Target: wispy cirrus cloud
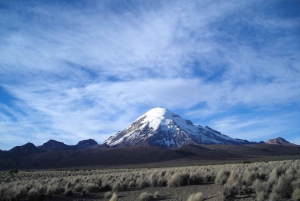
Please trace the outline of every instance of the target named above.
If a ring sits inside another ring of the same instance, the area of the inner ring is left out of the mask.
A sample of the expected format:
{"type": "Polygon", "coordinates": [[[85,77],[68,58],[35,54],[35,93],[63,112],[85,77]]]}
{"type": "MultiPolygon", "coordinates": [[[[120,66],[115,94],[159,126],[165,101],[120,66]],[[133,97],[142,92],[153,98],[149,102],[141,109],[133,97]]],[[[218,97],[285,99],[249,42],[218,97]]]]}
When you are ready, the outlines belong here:
{"type": "Polygon", "coordinates": [[[198,123],[212,125],[229,135],[249,139],[263,139],[267,136],[273,136],[278,130],[289,139],[294,139],[295,134],[290,128],[298,129],[297,121],[290,123],[284,118],[279,118],[283,126],[270,128],[274,121],[266,121],[274,115],[285,116],[292,115],[293,119],[299,120],[299,114],[292,113],[299,107],[300,94],[298,78],[300,74],[299,25],[299,16],[290,2],[282,7],[282,2],[241,2],[229,1],[225,2],[195,1],[156,2],[146,1],[142,3],[135,1],[119,2],[115,1],[65,2],[56,1],[44,3],[30,1],[26,2],[5,2],[1,10],[3,14],[0,31],[0,54],[0,85],[13,100],[1,100],[0,120],[2,127],[0,133],[8,142],[0,143],[1,148],[7,149],[15,145],[13,142],[24,143],[29,139],[38,144],[52,138],[70,143],[75,143],[84,138],[93,138],[101,142],[111,135],[122,129],[133,120],[152,107],[166,107],[198,123]],[[11,132],[16,134],[12,139],[11,132]],[[265,121],[259,122],[260,117],[265,121]],[[29,132],[32,137],[28,138],[29,132]]]}

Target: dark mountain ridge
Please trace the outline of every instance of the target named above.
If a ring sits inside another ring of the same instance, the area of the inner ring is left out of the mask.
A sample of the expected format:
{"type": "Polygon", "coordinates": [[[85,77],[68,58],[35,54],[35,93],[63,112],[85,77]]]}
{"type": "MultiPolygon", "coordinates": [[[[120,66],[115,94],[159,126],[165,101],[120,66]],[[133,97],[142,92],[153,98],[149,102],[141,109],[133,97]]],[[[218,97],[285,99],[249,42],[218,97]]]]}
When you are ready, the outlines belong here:
{"type": "Polygon", "coordinates": [[[73,150],[83,149],[94,148],[108,148],[107,144],[100,145],[94,140],[93,139],[89,139],[80,141],[75,145],[67,145],[62,142],[57,141],[52,139],[39,146],[35,146],[34,144],[29,142],[24,145],[20,146],[17,146],[8,151],[2,151],[5,152],[19,154],[27,154],[52,151],[73,150]]]}
{"type": "Polygon", "coordinates": [[[61,142],[54,140],[53,141],[52,139],[40,146],[38,146],[38,149],[41,151],[49,151],[62,150],[66,150],[71,149],[74,147],[72,146],[67,145],[62,142],[61,142]]]}
{"type": "Polygon", "coordinates": [[[39,152],[39,149],[32,143],[29,142],[27,143],[26,144],[21,146],[17,146],[11,149],[9,152],[16,153],[34,153],[39,152]]]}
{"type": "Polygon", "coordinates": [[[222,145],[217,144],[213,145],[187,145],[176,149],[172,149],[156,146],[135,146],[112,148],[99,147],[93,148],[70,150],[65,150],[42,152],[27,154],[10,154],[0,153],[0,169],[10,169],[14,168],[21,169],[45,169],[68,168],[84,166],[93,167],[91,166],[115,167],[115,165],[133,165],[154,163],[161,162],[184,161],[179,164],[183,165],[192,161],[200,163],[203,161],[210,161],[214,163],[213,161],[222,161],[224,162],[232,160],[246,161],[249,160],[258,160],[262,157],[279,157],[292,156],[296,157],[300,156],[300,146],[289,146],[283,145],[281,146],[269,144],[234,145],[222,145]]]}

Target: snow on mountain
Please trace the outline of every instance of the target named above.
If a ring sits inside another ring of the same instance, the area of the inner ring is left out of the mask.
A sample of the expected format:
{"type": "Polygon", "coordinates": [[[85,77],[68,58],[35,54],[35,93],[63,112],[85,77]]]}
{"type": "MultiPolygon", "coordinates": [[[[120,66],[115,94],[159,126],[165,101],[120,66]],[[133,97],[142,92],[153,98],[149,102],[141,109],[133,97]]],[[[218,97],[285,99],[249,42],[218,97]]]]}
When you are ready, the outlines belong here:
{"type": "Polygon", "coordinates": [[[149,145],[169,147],[180,147],[187,144],[245,144],[250,143],[246,140],[234,139],[222,134],[219,132],[207,126],[203,128],[201,125],[195,126],[190,120],[186,120],[182,118],[178,115],[164,108],[154,108],[138,118],[129,126],[115,135],[110,137],[104,142],[111,147],[125,146],[140,145],[149,145]]]}

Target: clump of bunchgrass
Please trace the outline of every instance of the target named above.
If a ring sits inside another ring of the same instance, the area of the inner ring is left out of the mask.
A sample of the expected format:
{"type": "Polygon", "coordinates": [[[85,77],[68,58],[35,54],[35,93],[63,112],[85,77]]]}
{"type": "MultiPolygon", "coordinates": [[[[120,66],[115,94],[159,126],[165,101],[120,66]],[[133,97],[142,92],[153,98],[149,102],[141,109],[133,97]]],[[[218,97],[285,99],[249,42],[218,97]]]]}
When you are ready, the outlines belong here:
{"type": "Polygon", "coordinates": [[[204,196],[203,196],[202,192],[200,192],[190,195],[187,201],[203,201],[204,200],[204,196]]]}
{"type": "Polygon", "coordinates": [[[73,195],[73,193],[71,189],[69,189],[65,191],[64,195],[68,197],[74,196],[73,195]]]}
{"type": "Polygon", "coordinates": [[[118,197],[116,193],[112,193],[114,194],[112,195],[109,201],[117,201],[117,197],[118,197]]]}
{"type": "Polygon", "coordinates": [[[109,191],[110,192],[106,192],[104,195],[105,200],[106,199],[110,199],[112,197],[113,193],[109,191]]]}
{"type": "Polygon", "coordinates": [[[112,190],[115,192],[121,191],[125,191],[127,187],[126,184],[125,184],[122,182],[118,182],[114,184],[112,190]]]}
{"type": "Polygon", "coordinates": [[[181,173],[176,173],[171,176],[171,177],[168,181],[168,186],[171,187],[178,187],[187,185],[188,183],[189,178],[189,174],[188,173],[184,173],[180,174],[181,173]]]}
{"type": "Polygon", "coordinates": [[[230,174],[230,172],[225,170],[222,168],[217,174],[215,179],[215,183],[219,184],[220,185],[224,185],[226,182],[230,174]]]}
{"type": "Polygon", "coordinates": [[[296,188],[293,193],[292,196],[292,200],[296,201],[300,201],[300,188],[296,188]]]}
{"type": "Polygon", "coordinates": [[[36,189],[32,188],[28,193],[28,200],[31,201],[35,201],[39,200],[40,195],[36,189]]]}
{"type": "Polygon", "coordinates": [[[157,198],[161,196],[160,193],[161,192],[156,191],[154,194],[154,198],[157,198]]]}
{"type": "Polygon", "coordinates": [[[148,201],[153,200],[154,196],[152,194],[145,192],[144,192],[140,194],[139,199],[141,201],[148,201]]]}

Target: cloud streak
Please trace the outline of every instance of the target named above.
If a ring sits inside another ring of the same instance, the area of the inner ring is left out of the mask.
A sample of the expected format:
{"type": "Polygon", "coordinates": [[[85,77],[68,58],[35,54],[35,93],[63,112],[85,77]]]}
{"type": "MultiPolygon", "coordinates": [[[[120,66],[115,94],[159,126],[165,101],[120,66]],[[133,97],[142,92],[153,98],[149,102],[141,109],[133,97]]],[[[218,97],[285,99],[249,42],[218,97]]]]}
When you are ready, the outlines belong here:
{"type": "MultiPolygon", "coordinates": [[[[299,107],[300,94],[298,78],[300,74],[299,25],[299,15],[284,16],[292,10],[279,9],[281,2],[273,3],[260,1],[254,2],[228,2],[192,1],[160,2],[112,1],[73,3],[54,1],[50,3],[30,2],[25,4],[21,2],[8,2],[1,10],[4,17],[1,22],[0,35],[0,52],[2,56],[0,60],[0,86],[14,99],[9,103],[2,100],[0,107],[1,134],[8,142],[0,142],[0,148],[7,149],[12,147],[14,141],[22,144],[31,139],[40,144],[50,138],[75,143],[84,138],[93,138],[101,142],[111,135],[122,129],[147,110],[157,106],[166,107],[197,123],[214,125],[223,132],[248,139],[264,139],[264,136],[273,136],[276,129],[290,133],[285,136],[290,139],[295,139],[295,133],[290,131],[291,127],[297,129],[297,123],[290,123],[288,128],[283,126],[275,129],[267,129],[273,122],[264,120],[261,124],[257,119],[269,119],[277,110],[277,115],[284,116],[293,114],[293,118],[300,120],[300,115],[292,113],[299,107]],[[17,134],[15,138],[10,138],[12,132],[17,134]],[[230,125],[238,125],[233,129],[228,129],[230,125]],[[256,118],[247,114],[256,114],[256,118]],[[266,112],[266,116],[262,115],[261,111],[266,112]],[[274,12],[266,12],[269,8],[274,12]],[[29,133],[34,137],[28,138],[29,133]]],[[[283,123],[288,121],[283,118],[279,118],[283,123]]]]}

